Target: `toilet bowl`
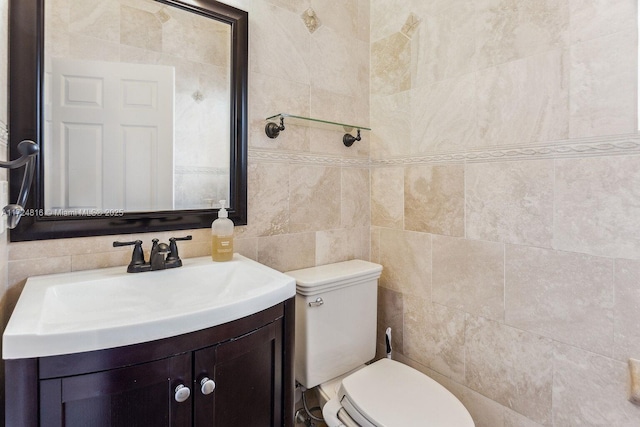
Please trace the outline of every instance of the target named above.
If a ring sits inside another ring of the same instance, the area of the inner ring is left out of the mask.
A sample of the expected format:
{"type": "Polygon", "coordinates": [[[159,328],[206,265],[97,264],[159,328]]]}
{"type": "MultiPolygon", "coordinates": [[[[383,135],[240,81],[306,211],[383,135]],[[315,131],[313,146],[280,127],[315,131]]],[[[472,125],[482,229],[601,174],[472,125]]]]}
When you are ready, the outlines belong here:
{"type": "Polygon", "coordinates": [[[424,426],[435,427],[473,427],[474,423],[467,410],[455,396],[434,380],[414,369],[391,359],[381,359],[342,379],[338,392],[323,408],[323,415],[328,427],[348,426],[376,427],[385,426],[420,427],[424,426]]]}
{"type": "Polygon", "coordinates": [[[444,427],[473,427],[474,423],[469,413],[459,400],[441,385],[419,371],[391,359],[382,359],[367,365],[375,356],[377,319],[377,283],[382,270],[380,265],[360,260],[350,261],[286,272],[297,282],[296,307],[295,367],[296,381],[306,388],[318,387],[325,423],[330,427],[410,427],[415,426],[444,427]]]}

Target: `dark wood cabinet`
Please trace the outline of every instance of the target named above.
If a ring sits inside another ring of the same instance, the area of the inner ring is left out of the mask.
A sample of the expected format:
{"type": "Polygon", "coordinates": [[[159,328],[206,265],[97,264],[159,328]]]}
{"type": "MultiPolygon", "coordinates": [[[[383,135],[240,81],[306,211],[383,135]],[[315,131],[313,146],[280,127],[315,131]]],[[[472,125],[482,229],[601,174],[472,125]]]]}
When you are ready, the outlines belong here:
{"type": "Polygon", "coordinates": [[[189,399],[179,403],[174,399],[173,390],[180,385],[191,386],[191,354],[186,353],[161,360],[99,372],[60,378],[40,380],[40,424],[49,427],[78,426],[106,427],[191,426],[192,410],[189,399]]]}
{"type": "Polygon", "coordinates": [[[169,426],[174,427],[238,427],[293,426],[293,336],[294,300],[290,299],[266,310],[244,318],[208,329],[156,341],[117,348],[77,354],[5,361],[6,377],[6,425],[13,427],[30,426],[73,427],[78,426],[107,427],[169,426]]]}
{"type": "Polygon", "coordinates": [[[273,397],[282,393],[282,353],[278,350],[282,345],[280,324],[274,323],[230,342],[197,351],[194,358],[194,364],[196,376],[195,387],[201,387],[203,379],[212,378],[215,382],[215,390],[210,394],[205,394],[199,389],[195,390],[194,406],[195,426],[235,426],[252,427],[279,426],[283,417],[281,405],[273,405],[273,397]]]}

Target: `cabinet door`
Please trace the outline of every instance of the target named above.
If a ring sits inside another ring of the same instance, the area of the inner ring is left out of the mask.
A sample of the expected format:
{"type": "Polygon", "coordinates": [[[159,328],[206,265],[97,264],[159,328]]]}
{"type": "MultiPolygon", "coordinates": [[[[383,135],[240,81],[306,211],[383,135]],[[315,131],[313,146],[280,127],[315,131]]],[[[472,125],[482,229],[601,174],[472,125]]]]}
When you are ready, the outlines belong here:
{"type": "Polygon", "coordinates": [[[196,351],[194,361],[194,408],[195,426],[200,427],[208,426],[221,427],[262,427],[283,425],[282,340],[282,319],[248,334],[217,346],[196,351]],[[215,389],[209,394],[204,394],[200,384],[204,378],[209,378],[215,382],[215,389]]]}
{"type": "Polygon", "coordinates": [[[192,384],[191,371],[191,352],[169,358],[133,366],[106,371],[75,376],[40,381],[40,425],[47,426],[135,427],[190,426],[192,418],[192,397],[180,403],[175,400],[175,388],[181,384],[188,387],[192,384]]]}

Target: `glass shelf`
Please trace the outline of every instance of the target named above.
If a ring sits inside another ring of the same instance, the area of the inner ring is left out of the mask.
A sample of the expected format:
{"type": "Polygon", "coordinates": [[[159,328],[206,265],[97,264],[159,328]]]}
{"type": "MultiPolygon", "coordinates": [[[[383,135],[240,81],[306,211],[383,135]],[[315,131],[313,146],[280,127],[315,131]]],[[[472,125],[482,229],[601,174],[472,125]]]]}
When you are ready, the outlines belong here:
{"type": "Polygon", "coordinates": [[[269,117],[265,120],[277,120],[281,118],[290,119],[294,120],[287,120],[285,122],[300,125],[315,125],[313,124],[322,125],[335,126],[342,127],[345,132],[350,132],[354,130],[365,130],[370,131],[371,129],[369,127],[351,124],[342,123],[307,117],[295,115],[287,113],[279,113],[269,117]]]}
{"type": "Polygon", "coordinates": [[[329,121],[284,113],[279,113],[266,118],[267,122],[265,128],[265,132],[269,138],[277,138],[281,131],[285,130],[285,117],[288,123],[298,125],[330,128],[341,127],[345,133],[343,137],[343,144],[349,148],[356,141],[361,141],[360,130],[371,130],[370,128],[363,126],[329,121]],[[350,135],[355,129],[357,133],[357,136],[350,135]],[[279,125],[276,123],[270,120],[279,120],[279,125]]]}

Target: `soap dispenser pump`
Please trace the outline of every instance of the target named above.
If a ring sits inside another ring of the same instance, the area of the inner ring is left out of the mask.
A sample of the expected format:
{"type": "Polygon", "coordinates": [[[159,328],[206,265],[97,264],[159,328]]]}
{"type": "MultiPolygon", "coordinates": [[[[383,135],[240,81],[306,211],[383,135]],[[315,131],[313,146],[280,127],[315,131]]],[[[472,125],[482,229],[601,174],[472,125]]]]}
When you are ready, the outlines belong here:
{"type": "Polygon", "coordinates": [[[226,200],[220,200],[221,207],[218,212],[218,218],[213,221],[211,229],[212,239],[212,257],[213,261],[230,261],[233,257],[233,242],[234,224],[228,217],[228,213],[225,208],[226,200]]]}

